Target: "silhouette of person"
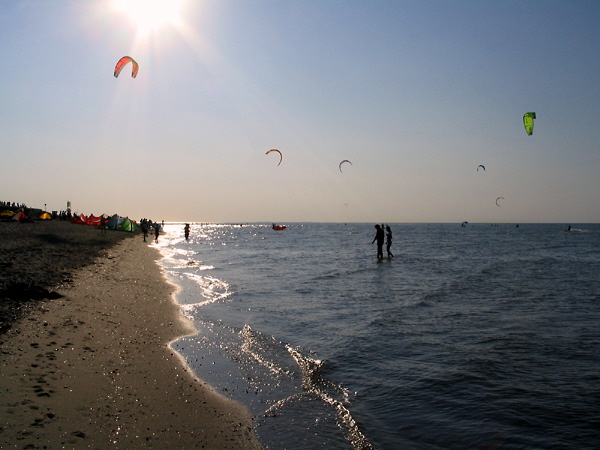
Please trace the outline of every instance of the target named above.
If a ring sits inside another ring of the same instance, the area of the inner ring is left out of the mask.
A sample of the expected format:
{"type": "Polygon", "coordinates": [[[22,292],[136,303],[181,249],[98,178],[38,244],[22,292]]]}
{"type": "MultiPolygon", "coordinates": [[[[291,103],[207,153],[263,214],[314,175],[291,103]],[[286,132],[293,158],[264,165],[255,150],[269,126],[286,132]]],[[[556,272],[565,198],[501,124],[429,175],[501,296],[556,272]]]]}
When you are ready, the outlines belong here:
{"type": "Polygon", "coordinates": [[[108,218],[102,217],[100,223],[100,227],[101,235],[105,235],[106,233],[107,226],[108,222],[108,218]]]}
{"type": "Polygon", "coordinates": [[[190,227],[190,225],[186,223],[184,228],[184,232],[186,241],[189,239],[190,227]]]}
{"type": "Polygon", "coordinates": [[[143,234],[143,242],[146,242],[146,238],[148,235],[149,230],[148,229],[148,225],[146,220],[144,219],[142,219],[141,224],[141,226],[143,234]]]}
{"type": "Polygon", "coordinates": [[[372,242],[372,245],[376,240],[377,242],[377,257],[381,259],[382,257],[383,259],[383,246],[385,237],[383,228],[380,225],[376,224],[375,226],[376,230],[376,234],[372,242]]]}
{"type": "Polygon", "coordinates": [[[391,252],[390,247],[391,249],[392,241],[392,233],[391,229],[389,225],[387,225],[386,228],[386,247],[388,259],[394,256],[391,252]]]}
{"type": "Polygon", "coordinates": [[[158,243],[159,233],[159,227],[156,223],[155,225],[155,243],[158,243]]]}

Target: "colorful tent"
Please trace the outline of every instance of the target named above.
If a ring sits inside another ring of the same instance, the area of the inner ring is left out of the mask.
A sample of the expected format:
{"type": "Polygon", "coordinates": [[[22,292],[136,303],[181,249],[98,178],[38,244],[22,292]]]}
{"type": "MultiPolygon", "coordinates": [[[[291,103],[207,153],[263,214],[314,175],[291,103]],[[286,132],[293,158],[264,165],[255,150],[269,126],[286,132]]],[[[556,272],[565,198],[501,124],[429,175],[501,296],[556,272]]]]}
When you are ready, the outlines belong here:
{"type": "Polygon", "coordinates": [[[11,220],[16,221],[22,222],[26,222],[27,221],[32,222],[31,220],[24,212],[20,211],[13,215],[13,216],[11,220]]]}

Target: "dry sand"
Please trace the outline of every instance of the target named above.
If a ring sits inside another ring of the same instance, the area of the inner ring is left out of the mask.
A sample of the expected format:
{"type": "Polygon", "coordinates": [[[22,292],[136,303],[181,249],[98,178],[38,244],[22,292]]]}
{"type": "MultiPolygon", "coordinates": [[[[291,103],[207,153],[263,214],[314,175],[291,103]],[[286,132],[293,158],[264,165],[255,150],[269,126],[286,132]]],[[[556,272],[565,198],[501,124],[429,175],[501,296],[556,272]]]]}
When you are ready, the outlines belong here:
{"type": "MultiPolygon", "coordinates": [[[[7,236],[12,235],[11,243],[22,233],[47,233],[46,240],[61,241],[67,232],[86,233],[97,241],[93,251],[97,255],[93,264],[68,273],[73,281],[53,286],[62,298],[37,302],[28,308],[27,314],[0,337],[0,448],[38,449],[72,448],[115,449],[155,448],[200,449],[259,449],[260,445],[254,435],[250,416],[243,407],[222,397],[192,375],[168,346],[168,342],[191,331],[172,300],[175,288],[164,280],[155,261],[159,256],[158,251],[144,243],[140,235],[124,238],[120,236],[101,237],[98,230],[82,231],[85,226],[68,224],[47,226],[39,223],[28,225],[8,224],[12,226],[39,228],[0,228],[1,248],[9,255],[7,236]]],[[[24,278],[5,258],[0,261],[4,276],[0,279],[6,287],[8,273],[12,283],[24,278]]],[[[63,251],[59,245],[53,251],[55,261],[63,251]]],[[[60,279],[66,272],[64,267],[55,273],[60,279]]]]}

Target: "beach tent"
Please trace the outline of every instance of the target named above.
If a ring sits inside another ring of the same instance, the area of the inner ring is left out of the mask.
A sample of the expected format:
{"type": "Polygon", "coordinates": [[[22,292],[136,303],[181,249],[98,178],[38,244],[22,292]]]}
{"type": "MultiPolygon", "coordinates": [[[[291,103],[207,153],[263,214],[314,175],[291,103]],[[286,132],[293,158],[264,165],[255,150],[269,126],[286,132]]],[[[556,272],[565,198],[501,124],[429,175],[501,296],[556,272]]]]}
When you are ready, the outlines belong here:
{"type": "Polygon", "coordinates": [[[40,220],[51,220],[52,218],[52,216],[47,212],[43,212],[39,217],[40,220]]]}
{"type": "Polygon", "coordinates": [[[20,211],[13,215],[13,216],[11,220],[15,221],[24,222],[33,222],[24,212],[20,211]]]}

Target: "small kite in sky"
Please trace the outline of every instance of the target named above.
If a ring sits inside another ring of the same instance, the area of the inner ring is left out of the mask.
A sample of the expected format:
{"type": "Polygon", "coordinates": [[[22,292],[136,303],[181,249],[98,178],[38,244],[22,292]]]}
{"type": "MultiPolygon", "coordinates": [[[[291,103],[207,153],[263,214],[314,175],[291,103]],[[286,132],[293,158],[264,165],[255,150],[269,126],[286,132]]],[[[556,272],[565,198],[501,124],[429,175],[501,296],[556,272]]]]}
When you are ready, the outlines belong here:
{"type": "Polygon", "coordinates": [[[496,202],[495,202],[498,207],[502,207],[501,206],[498,202],[500,201],[498,200],[504,200],[504,197],[497,197],[496,202]]]}
{"type": "Polygon", "coordinates": [[[132,63],[132,75],[130,75],[134,78],[136,77],[139,69],[138,63],[132,58],[128,56],[123,56],[117,63],[115,67],[114,74],[115,77],[118,77],[120,73],[124,66],[130,62],[132,63]]]}
{"type": "Polygon", "coordinates": [[[348,164],[352,165],[351,161],[347,160],[344,160],[339,163],[339,168],[340,172],[344,172],[342,170],[342,164],[346,163],[350,163],[348,164]]]}
{"type": "Polygon", "coordinates": [[[485,171],[485,167],[484,165],[480,165],[477,167],[477,171],[479,171],[479,167],[480,168],[484,169],[482,170],[485,171]]]}
{"type": "Polygon", "coordinates": [[[278,167],[281,163],[283,158],[282,154],[279,150],[275,149],[272,149],[266,152],[267,155],[273,152],[275,152],[279,153],[280,159],[278,165],[278,167]]]}
{"type": "Polygon", "coordinates": [[[534,112],[528,112],[524,114],[523,119],[523,123],[526,131],[529,136],[531,136],[533,132],[534,124],[534,119],[536,119],[536,113],[534,112]]]}

